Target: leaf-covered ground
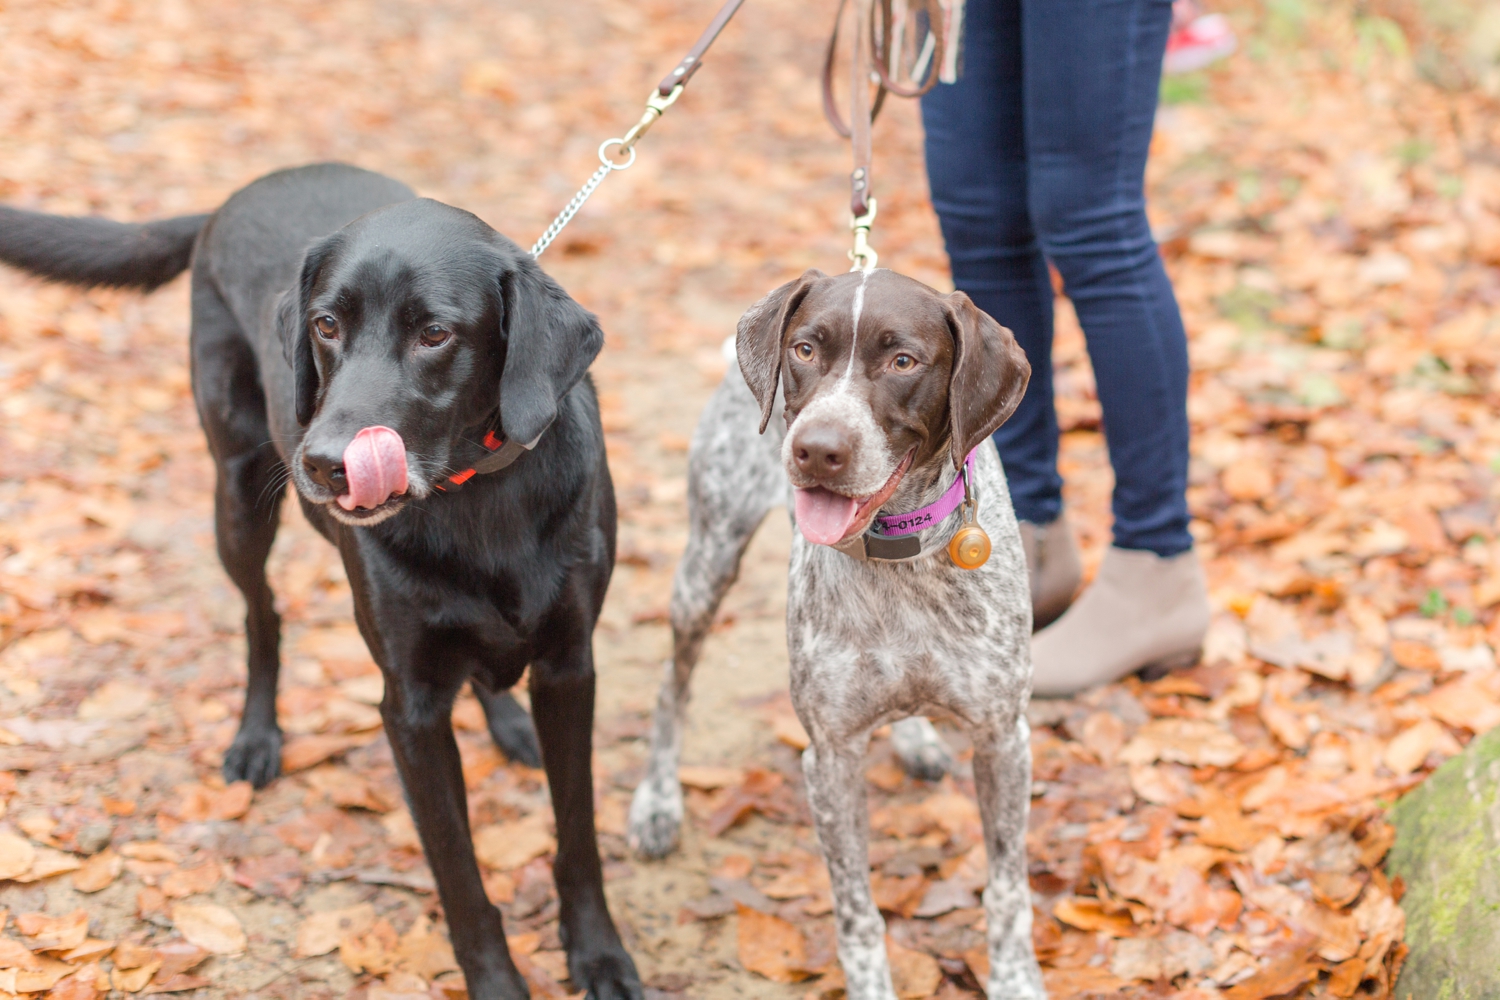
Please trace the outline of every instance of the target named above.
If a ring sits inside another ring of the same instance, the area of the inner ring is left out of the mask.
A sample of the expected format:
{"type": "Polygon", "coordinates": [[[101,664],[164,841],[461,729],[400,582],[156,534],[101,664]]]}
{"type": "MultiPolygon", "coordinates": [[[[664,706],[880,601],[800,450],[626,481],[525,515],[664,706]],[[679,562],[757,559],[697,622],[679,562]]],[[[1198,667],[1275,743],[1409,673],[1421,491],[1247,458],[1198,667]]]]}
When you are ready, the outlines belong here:
{"type": "MultiPolygon", "coordinates": [[[[1494,606],[1499,602],[1500,188],[1494,103],[1450,73],[1439,90],[1416,71],[1447,65],[1416,4],[1283,3],[1227,6],[1245,45],[1221,68],[1168,84],[1151,171],[1152,210],[1192,337],[1193,510],[1217,612],[1204,664],[1191,673],[1033,706],[1035,772],[1030,852],[1038,947],[1054,997],[1385,996],[1402,952],[1401,888],[1381,874],[1387,804],[1500,717],[1494,606]]],[[[336,556],[289,508],[272,567],[286,626],[281,704],[289,774],[261,793],[222,785],[217,769],[242,701],[241,605],[213,556],[210,466],[188,396],[185,282],[148,297],[49,288],[6,272],[0,275],[0,881],[0,990],[85,999],[107,990],[285,998],[461,996],[442,921],[378,725],[379,678],[351,625],[348,589],[336,556]]],[[[689,815],[682,852],[659,864],[630,859],[622,831],[667,639],[663,610],[685,530],[685,446],[739,312],[779,281],[844,261],[845,151],[820,119],[814,72],[829,9],[751,0],[629,172],[612,177],[544,261],[609,331],[596,371],[621,507],[621,561],[599,631],[598,805],[609,898],[654,997],[836,997],[827,886],[801,796],[782,635],[787,521],[770,517],[703,657],[686,745],[689,815]]],[[[594,146],[635,120],[647,89],[689,44],[715,5],[697,0],[572,0],[565,4],[273,0],[214,4],[0,0],[0,200],[55,211],[143,218],[211,209],[239,185],[283,165],[334,158],[389,172],[529,243],[594,167],[594,146]]],[[[971,996],[984,966],[976,819],[965,774],[928,786],[903,777],[878,733],[869,758],[874,874],[903,996],[971,996]]],[[[549,867],[551,831],[541,775],[504,762],[467,697],[455,712],[480,853],[537,997],[567,994],[549,867]]],[[[925,191],[915,110],[898,101],[876,129],[882,261],[941,287],[949,280],[925,191]]],[[[1081,334],[1061,298],[1057,348],[1070,508],[1091,566],[1107,542],[1109,476],[1081,334]]]]}

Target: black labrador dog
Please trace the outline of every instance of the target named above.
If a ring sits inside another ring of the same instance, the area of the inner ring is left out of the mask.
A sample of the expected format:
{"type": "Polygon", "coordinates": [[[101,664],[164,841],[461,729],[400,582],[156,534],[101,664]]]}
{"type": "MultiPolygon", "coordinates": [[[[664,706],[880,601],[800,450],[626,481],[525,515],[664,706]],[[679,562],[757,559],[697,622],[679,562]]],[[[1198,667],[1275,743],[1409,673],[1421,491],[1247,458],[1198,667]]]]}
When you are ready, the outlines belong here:
{"type": "Polygon", "coordinates": [[[471,214],[422,198],[397,181],[345,165],[318,165],[274,173],[237,192],[214,214],[135,225],[0,209],[0,261],[36,275],[73,284],[154,288],[192,265],[191,370],[195,400],[216,468],[216,537],[222,562],[247,602],[249,686],[241,727],[224,763],[225,777],[263,784],[278,773],[281,741],[275,710],[280,623],[263,567],[277,530],[282,478],[288,471],[307,517],[340,551],[351,583],[358,626],[385,677],[384,724],[472,998],[527,997],[529,993],[507,950],[500,912],[486,899],[471,842],[460,757],[451,726],[451,706],[464,681],[473,678],[500,741],[523,745],[531,727],[507,692],[529,664],[532,712],[555,811],[560,930],[573,982],[601,1000],[642,997],[640,981],[607,910],[594,828],[591,739],[595,684],[591,637],[614,564],[616,511],[595,393],[585,372],[603,345],[601,327],[519,247],[471,214]]]}

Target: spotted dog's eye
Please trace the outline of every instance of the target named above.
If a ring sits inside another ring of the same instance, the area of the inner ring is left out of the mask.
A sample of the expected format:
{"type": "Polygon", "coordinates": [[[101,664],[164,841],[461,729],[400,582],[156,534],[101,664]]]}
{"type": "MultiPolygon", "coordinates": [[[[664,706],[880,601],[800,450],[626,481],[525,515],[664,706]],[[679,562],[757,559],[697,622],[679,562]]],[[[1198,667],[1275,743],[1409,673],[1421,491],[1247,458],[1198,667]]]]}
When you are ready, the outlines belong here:
{"type": "Polygon", "coordinates": [[[814,355],[814,348],[809,344],[804,342],[796,344],[793,348],[794,355],[800,360],[804,362],[810,361],[814,355]]]}
{"type": "Polygon", "coordinates": [[[313,326],[322,338],[328,340],[338,340],[339,329],[337,320],[330,315],[325,314],[317,317],[313,320],[313,326]]]}
{"type": "Polygon", "coordinates": [[[916,368],[917,362],[912,356],[903,353],[895,356],[891,363],[891,367],[898,372],[908,372],[916,368]]]}
{"type": "Polygon", "coordinates": [[[452,336],[450,331],[438,325],[430,325],[423,330],[419,336],[419,340],[422,346],[429,348],[439,347],[446,343],[452,336]]]}

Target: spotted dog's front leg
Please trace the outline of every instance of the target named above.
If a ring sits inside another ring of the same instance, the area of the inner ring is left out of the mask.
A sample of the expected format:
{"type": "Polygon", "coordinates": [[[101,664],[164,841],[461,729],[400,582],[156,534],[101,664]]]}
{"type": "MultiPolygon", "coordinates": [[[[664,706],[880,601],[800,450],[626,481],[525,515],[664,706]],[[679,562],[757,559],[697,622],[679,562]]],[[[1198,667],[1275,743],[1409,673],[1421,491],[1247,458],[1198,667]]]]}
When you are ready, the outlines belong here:
{"type": "Polygon", "coordinates": [[[987,986],[988,1000],[1046,1000],[1047,995],[1033,948],[1031,899],[1025,857],[1025,836],[1030,797],[1031,767],[1028,723],[1023,715],[990,728],[977,728],[972,731],[974,777],[988,855],[988,883],[983,894],[991,971],[987,986]]]}
{"type": "Polygon", "coordinates": [[[837,950],[846,978],[848,1000],[896,1000],[884,940],[886,927],[871,894],[868,852],[868,811],[862,764],[864,740],[857,745],[816,742],[803,753],[804,779],[821,849],[828,867],[837,925],[837,950]]]}

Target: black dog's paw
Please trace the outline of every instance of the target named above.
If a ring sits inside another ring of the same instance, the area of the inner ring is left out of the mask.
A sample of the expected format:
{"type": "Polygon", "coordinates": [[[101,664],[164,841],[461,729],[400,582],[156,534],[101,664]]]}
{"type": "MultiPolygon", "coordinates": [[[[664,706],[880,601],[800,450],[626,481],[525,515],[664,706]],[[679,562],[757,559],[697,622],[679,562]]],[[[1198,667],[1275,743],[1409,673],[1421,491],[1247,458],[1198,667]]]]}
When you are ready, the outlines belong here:
{"type": "Polygon", "coordinates": [[[507,690],[492,695],[475,684],[474,689],[485,711],[489,731],[496,745],[509,760],[533,768],[540,768],[542,764],[539,743],[531,717],[514,699],[507,690]]]}
{"type": "Polygon", "coordinates": [[[280,774],[281,768],[282,734],[279,728],[253,730],[242,727],[225,755],[222,770],[226,782],[249,781],[255,789],[263,788],[280,774]]]}
{"type": "Polygon", "coordinates": [[[586,991],[586,1000],[644,1000],[643,987],[633,961],[621,949],[581,958],[576,962],[569,960],[570,975],[575,986],[586,991]]]}

